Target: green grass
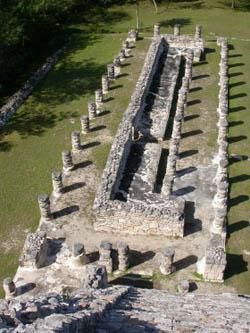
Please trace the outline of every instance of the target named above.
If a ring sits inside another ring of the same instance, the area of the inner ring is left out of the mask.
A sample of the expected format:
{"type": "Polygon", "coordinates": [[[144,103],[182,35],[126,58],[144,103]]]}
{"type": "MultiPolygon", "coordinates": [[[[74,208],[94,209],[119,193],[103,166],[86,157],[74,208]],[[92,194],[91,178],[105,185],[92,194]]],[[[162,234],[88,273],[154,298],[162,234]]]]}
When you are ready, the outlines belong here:
{"type": "MultiPolygon", "coordinates": [[[[36,229],[39,218],[36,197],[39,193],[51,193],[51,170],[61,169],[61,151],[70,148],[70,131],[80,128],[79,117],[86,113],[87,101],[93,97],[94,90],[100,87],[100,79],[106,68],[106,64],[110,62],[119,50],[128,29],[134,26],[134,6],[117,6],[109,12],[107,18],[97,25],[78,24],[73,27],[75,31],[61,60],[50,74],[44,79],[24,105],[0,132],[0,159],[1,171],[0,194],[0,280],[7,276],[13,276],[26,233],[36,229]]],[[[202,5],[200,9],[190,8],[182,8],[193,2],[181,2],[179,8],[160,6],[158,15],[155,14],[152,6],[147,3],[141,5],[142,29],[142,36],[152,35],[152,25],[159,20],[163,26],[162,31],[167,32],[174,23],[183,23],[183,33],[193,33],[195,24],[199,23],[203,25],[206,39],[213,40],[218,35],[245,39],[250,38],[248,26],[250,18],[249,12],[235,12],[230,9],[218,8],[202,5]]],[[[249,192],[249,161],[246,160],[230,164],[231,194],[230,192],[229,232],[230,236],[227,247],[229,263],[226,282],[242,293],[250,293],[248,264],[250,256],[243,255],[243,250],[249,250],[249,238],[248,213],[250,209],[249,192]]],[[[235,84],[230,91],[234,98],[230,100],[230,119],[231,125],[229,135],[231,139],[230,153],[249,155],[249,135],[250,75],[249,71],[250,61],[250,42],[233,39],[229,41],[235,49],[230,51],[230,55],[243,55],[230,58],[230,63],[238,66],[229,68],[231,72],[239,74],[230,78],[230,84],[235,84]]],[[[114,135],[123,113],[127,105],[143,63],[143,55],[149,44],[149,40],[145,39],[139,42],[133,52],[136,56],[128,60],[129,66],[123,68],[123,73],[130,74],[119,79],[116,84],[121,86],[109,95],[115,99],[106,104],[107,110],[112,112],[98,119],[97,124],[106,126],[110,134],[114,135]]],[[[101,172],[105,164],[111,142],[106,142],[94,149],[92,159],[101,172]]],[[[217,102],[217,87],[211,88],[208,96],[203,97],[211,100],[214,106],[217,102]]],[[[212,69],[216,68],[218,59],[211,56],[209,65],[212,69]]]]}

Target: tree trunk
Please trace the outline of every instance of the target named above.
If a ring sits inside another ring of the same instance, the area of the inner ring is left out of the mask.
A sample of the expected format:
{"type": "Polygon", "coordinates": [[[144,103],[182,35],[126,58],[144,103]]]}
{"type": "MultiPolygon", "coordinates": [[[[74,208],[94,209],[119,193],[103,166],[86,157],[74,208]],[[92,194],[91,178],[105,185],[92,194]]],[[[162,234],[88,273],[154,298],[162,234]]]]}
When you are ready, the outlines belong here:
{"type": "Polygon", "coordinates": [[[155,12],[158,13],[158,7],[156,1],[157,0],[152,0],[155,8],[155,12]]]}
{"type": "Polygon", "coordinates": [[[139,0],[136,0],[136,28],[138,31],[140,26],[139,21],[139,0]]]}
{"type": "Polygon", "coordinates": [[[231,8],[234,9],[235,7],[235,0],[232,0],[231,8]]]}

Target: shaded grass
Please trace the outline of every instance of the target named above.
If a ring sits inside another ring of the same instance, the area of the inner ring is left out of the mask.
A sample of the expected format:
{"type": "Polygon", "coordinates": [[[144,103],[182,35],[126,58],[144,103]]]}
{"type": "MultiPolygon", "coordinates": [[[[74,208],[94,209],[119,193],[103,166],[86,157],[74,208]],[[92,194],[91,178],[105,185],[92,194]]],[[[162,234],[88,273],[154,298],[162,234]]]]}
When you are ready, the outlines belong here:
{"type": "Polygon", "coordinates": [[[249,55],[250,49],[250,43],[232,40],[229,59],[230,67],[230,96],[239,96],[236,98],[230,98],[230,102],[229,119],[230,123],[229,132],[229,144],[230,155],[237,155],[248,156],[242,160],[238,160],[234,158],[230,159],[229,175],[230,177],[230,194],[228,218],[228,235],[229,237],[227,246],[228,258],[228,268],[226,272],[227,283],[236,287],[239,292],[250,294],[249,254],[250,250],[250,235],[249,218],[250,202],[249,198],[250,188],[250,175],[249,148],[250,140],[249,131],[250,115],[249,111],[250,99],[249,89],[250,83],[250,71],[249,73],[250,59],[249,55]],[[240,75],[235,75],[241,71],[240,75]]]}

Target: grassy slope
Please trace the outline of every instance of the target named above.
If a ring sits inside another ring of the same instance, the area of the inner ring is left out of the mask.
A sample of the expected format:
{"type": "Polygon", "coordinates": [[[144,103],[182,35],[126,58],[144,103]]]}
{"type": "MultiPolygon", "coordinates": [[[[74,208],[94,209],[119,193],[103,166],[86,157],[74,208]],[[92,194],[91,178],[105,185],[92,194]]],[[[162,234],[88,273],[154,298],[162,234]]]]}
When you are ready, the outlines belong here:
{"type": "MultiPolygon", "coordinates": [[[[86,38],[84,25],[77,25],[78,33],[70,43],[65,56],[8,124],[0,134],[0,158],[1,172],[0,195],[0,243],[0,279],[14,273],[18,256],[26,231],[36,229],[39,216],[35,197],[39,192],[51,192],[50,171],[61,167],[60,154],[63,149],[69,148],[71,130],[79,127],[78,117],[86,112],[86,104],[95,89],[99,87],[101,74],[105,71],[105,66],[119,50],[122,38],[126,35],[114,34],[101,34],[93,33],[86,38]]],[[[250,38],[247,27],[250,17],[249,13],[233,12],[229,9],[192,9],[184,8],[180,9],[160,7],[157,17],[151,5],[145,4],[140,8],[143,19],[142,27],[144,35],[151,34],[153,24],[157,21],[162,21],[163,31],[169,31],[168,26],[176,22],[182,23],[184,32],[193,33],[195,23],[203,23],[206,39],[213,39],[215,34],[241,38],[250,38]]],[[[241,272],[246,269],[245,258],[235,257],[242,254],[242,250],[248,248],[249,228],[245,228],[248,218],[247,213],[250,207],[250,203],[247,197],[249,190],[249,160],[230,164],[230,175],[232,181],[229,220],[231,234],[228,245],[229,261],[234,272],[242,273],[231,277],[229,272],[227,282],[237,287],[240,292],[250,292],[247,282],[248,272],[241,272]]],[[[250,105],[249,94],[245,96],[249,90],[250,80],[248,68],[250,60],[249,55],[250,42],[231,40],[235,48],[230,54],[242,54],[242,56],[229,58],[231,63],[245,63],[229,69],[233,72],[243,73],[231,78],[231,84],[242,82],[232,88],[230,93],[236,96],[231,101],[230,121],[234,122],[230,128],[230,137],[245,136],[230,144],[231,153],[247,155],[249,150],[248,127],[248,113],[246,108],[250,105]]],[[[116,100],[110,101],[110,107],[114,113],[105,119],[113,134],[128,101],[134,84],[125,77],[121,79],[123,87],[113,91],[116,100]]],[[[134,25],[134,8],[130,6],[113,8],[110,13],[110,20],[106,23],[109,31],[118,32],[125,32],[134,25]]],[[[100,168],[104,165],[109,147],[107,144],[104,149],[96,150],[95,158],[100,168]]],[[[133,68],[134,79],[142,66],[142,60],[137,58],[137,63],[133,68]]],[[[146,49],[148,41],[138,42],[138,49],[146,49]]],[[[131,57],[131,64],[136,60],[131,57]]],[[[126,71],[130,73],[132,66],[126,71]]],[[[105,22],[101,28],[106,28],[105,22]]]]}

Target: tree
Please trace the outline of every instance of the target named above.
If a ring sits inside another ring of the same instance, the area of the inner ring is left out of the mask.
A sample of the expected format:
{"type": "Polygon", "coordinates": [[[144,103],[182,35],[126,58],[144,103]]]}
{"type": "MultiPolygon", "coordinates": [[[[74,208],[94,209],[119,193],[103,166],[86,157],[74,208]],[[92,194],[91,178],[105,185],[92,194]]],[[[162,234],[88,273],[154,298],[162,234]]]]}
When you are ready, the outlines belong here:
{"type": "MultiPolygon", "coordinates": [[[[137,0],[135,1],[136,7],[136,28],[138,31],[140,27],[139,12],[139,0],[137,0]]],[[[158,6],[156,0],[152,0],[153,4],[154,5],[156,14],[158,13],[158,6]]]]}

